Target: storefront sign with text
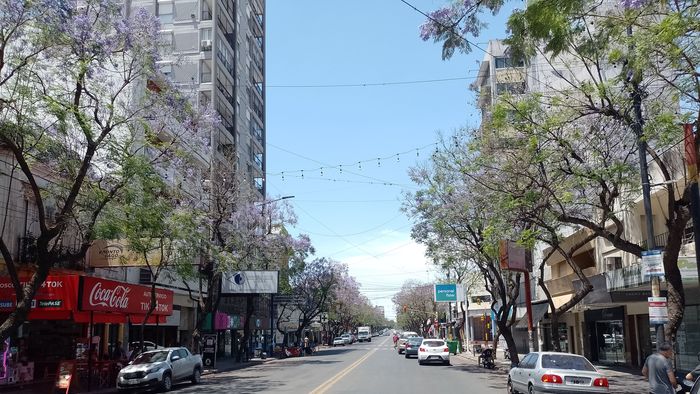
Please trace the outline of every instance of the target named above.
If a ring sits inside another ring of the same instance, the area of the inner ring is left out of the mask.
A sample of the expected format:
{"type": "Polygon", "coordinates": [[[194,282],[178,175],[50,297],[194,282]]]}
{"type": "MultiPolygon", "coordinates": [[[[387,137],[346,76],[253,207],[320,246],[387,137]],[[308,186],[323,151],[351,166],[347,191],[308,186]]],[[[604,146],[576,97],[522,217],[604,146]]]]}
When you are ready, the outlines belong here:
{"type": "MultiPolygon", "coordinates": [[[[151,288],[149,287],[93,277],[81,277],[80,310],[85,311],[117,312],[127,314],[143,314],[147,313],[151,304],[151,288]]],[[[152,314],[157,315],[171,315],[173,310],[173,291],[164,289],[156,289],[156,306],[152,314]]]]}

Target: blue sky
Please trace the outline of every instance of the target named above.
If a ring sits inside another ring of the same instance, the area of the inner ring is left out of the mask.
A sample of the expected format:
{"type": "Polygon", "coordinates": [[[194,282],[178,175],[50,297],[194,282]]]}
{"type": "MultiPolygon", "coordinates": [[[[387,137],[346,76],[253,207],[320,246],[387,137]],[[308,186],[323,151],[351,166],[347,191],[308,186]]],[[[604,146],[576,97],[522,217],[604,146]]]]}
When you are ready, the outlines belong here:
{"type": "MultiPolygon", "coordinates": [[[[435,276],[423,255],[423,248],[410,239],[411,220],[400,211],[403,192],[416,190],[407,175],[407,169],[431,156],[439,131],[446,133],[461,127],[478,125],[479,115],[474,106],[474,95],[467,87],[473,79],[442,82],[383,86],[306,88],[291,86],[332,85],[416,81],[476,76],[483,53],[477,49],[468,55],[458,54],[448,61],[441,61],[441,45],[420,40],[417,30],[424,17],[398,0],[268,0],[267,5],[267,185],[269,198],[294,195],[289,201],[298,216],[298,224],[291,232],[309,234],[319,257],[328,257],[348,264],[351,273],[362,285],[362,289],[375,305],[383,305],[389,318],[396,316],[390,298],[406,279],[432,281],[435,276]]],[[[484,16],[489,25],[475,41],[485,47],[486,40],[505,37],[505,21],[513,5],[521,6],[521,2],[513,2],[496,17],[484,16]]],[[[447,2],[434,0],[414,0],[412,4],[425,11],[434,10],[447,2]]]]}

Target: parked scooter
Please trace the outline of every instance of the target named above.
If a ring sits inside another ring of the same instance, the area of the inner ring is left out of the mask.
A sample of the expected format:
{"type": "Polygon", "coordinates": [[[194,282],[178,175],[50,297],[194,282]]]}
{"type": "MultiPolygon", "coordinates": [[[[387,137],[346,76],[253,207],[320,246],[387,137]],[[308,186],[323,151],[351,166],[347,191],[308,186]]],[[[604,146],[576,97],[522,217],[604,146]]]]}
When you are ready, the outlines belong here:
{"type": "Polygon", "coordinates": [[[491,349],[484,349],[479,357],[480,364],[485,368],[490,369],[494,369],[495,367],[495,361],[493,355],[493,350],[491,349]]]}

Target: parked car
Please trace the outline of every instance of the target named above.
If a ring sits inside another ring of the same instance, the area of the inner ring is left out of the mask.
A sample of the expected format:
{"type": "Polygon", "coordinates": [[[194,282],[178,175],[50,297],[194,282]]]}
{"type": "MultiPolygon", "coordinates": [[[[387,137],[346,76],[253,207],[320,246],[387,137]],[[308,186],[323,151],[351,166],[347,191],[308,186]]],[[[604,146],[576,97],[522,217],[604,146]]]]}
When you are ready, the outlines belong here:
{"type": "Polygon", "coordinates": [[[559,393],[609,393],[609,383],[605,375],[599,372],[585,357],[569,353],[541,352],[534,352],[526,355],[518,365],[510,370],[507,383],[508,393],[532,393],[536,392],[559,393]]]}
{"type": "Polygon", "coordinates": [[[700,394],[700,379],[697,379],[689,392],[689,394],[700,394]]]}
{"type": "Polygon", "coordinates": [[[418,350],[424,338],[420,337],[409,337],[405,345],[405,358],[408,358],[413,355],[417,356],[418,354],[418,350]]]}
{"type": "Polygon", "coordinates": [[[415,332],[412,332],[408,331],[407,332],[403,332],[400,336],[398,343],[398,354],[402,354],[405,350],[406,341],[411,337],[416,337],[420,336],[415,332]]]}
{"type": "Polygon", "coordinates": [[[417,353],[419,366],[430,362],[440,362],[446,365],[450,365],[450,360],[449,349],[444,341],[440,339],[424,339],[420,345],[417,353]]]}
{"type": "Polygon", "coordinates": [[[340,337],[343,338],[345,346],[346,345],[348,345],[352,343],[352,339],[350,335],[351,334],[344,334],[340,337]]]}
{"type": "Polygon", "coordinates": [[[333,341],[333,346],[341,346],[339,345],[345,346],[346,344],[346,340],[342,337],[335,337],[333,341]]]}
{"type": "Polygon", "coordinates": [[[169,391],[172,387],[173,383],[184,380],[189,380],[196,384],[201,381],[202,363],[201,356],[192,354],[185,347],[173,347],[144,352],[119,371],[117,379],[117,390],[122,391],[130,391],[141,388],[158,388],[164,391],[169,391]]]}

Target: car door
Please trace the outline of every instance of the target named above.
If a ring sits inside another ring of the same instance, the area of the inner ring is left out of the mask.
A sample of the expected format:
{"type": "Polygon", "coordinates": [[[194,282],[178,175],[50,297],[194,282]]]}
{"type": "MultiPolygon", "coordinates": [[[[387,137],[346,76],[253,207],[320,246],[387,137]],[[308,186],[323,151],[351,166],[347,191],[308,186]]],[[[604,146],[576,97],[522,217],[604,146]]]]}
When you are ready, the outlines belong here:
{"type": "Polygon", "coordinates": [[[186,361],[181,358],[180,351],[176,349],[171,351],[170,360],[173,378],[174,380],[178,380],[182,379],[183,369],[183,363],[186,361]]]}
{"type": "Polygon", "coordinates": [[[525,392],[527,388],[527,384],[525,378],[524,378],[527,368],[529,360],[532,358],[532,354],[528,354],[520,361],[518,365],[512,373],[511,378],[512,384],[517,391],[525,392]]]}
{"type": "Polygon", "coordinates": [[[524,387],[526,393],[528,386],[531,381],[536,381],[537,367],[538,360],[540,355],[537,353],[532,353],[532,357],[528,362],[528,367],[523,373],[524,383],[524,387]]]}

